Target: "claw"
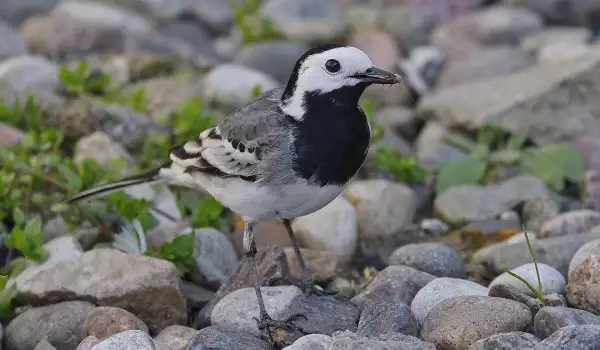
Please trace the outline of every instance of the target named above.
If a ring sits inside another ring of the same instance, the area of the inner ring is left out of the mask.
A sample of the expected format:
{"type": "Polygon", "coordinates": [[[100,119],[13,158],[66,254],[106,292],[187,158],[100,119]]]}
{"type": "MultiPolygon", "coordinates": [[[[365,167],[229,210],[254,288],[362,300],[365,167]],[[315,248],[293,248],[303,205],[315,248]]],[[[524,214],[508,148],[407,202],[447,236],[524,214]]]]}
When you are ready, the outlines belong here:
{"type": "Polygon", "coordinates": [[[274,337],[274,333],[278,330],[284,330],[292,332],[296,331],[306,335],[310,333],[306,331],[301,327],[296,325],[292,322],[301,318],[308,320],[306,316],[301,314],[294,314],[289,317],[284,321],[274,320],[267,314],[263,314],[260,319],[253,317],[253,318],[257,323],[258,329],[262,331],[266,331],[266,337],[272,347],[279,347],[282,340],[279,340],[280,336],[274,337]]]}

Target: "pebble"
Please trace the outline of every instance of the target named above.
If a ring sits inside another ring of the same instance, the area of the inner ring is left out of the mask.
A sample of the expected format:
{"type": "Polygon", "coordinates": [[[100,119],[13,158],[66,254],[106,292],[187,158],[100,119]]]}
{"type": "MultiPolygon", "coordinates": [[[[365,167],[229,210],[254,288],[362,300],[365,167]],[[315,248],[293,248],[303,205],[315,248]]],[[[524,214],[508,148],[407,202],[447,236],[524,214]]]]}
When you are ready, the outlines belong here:
{"type": "Polygon", "coordinates": [[[90,350],[101,341],[99,339],[93,336],[88,336],[77,346],[76,350],[90,350]]]}
{"type": "Polygon", "coordinates": [[[88,302],[80,301],[66,301],[59,303],[30,309],[16,316],[7,326],[5,332],[6,348],[16,350],[26,350],[33,349],[41,340],[45,338],[59,350],[67,350],[76,348],[79,343],[83,340],[83,333],[84,323],[87,313],[94,309],[94,305],[88,302]]]}
{"type": "Polygon", "coordinates": [[[600,286],[600,256],[594,255],[590,255],[573,270],[567,285],[566,292],[566,298],[570,306],[591,312],[595,314],[600,314],[600,299],[597,297],[600,286]]]}
{"type": "Polygon", "coordinates": [[[440,277],[451,277],[462,278],[466,277],[465,266],[460,254],[454,247],[440,243],[415,243],[402,246],[395,250],[389,259],[390,265],[405,265],[430,274],[440,277]]]}
{"type": "Polygon", "coordinates": [[[534,321],[534,333],[538,338],[543,340],[550,336],[563,327],[574,326],[586,324],[600,324],[600,317],[597,316],[587,311],[564,307],[556,307],[546,306],[539,310],[535,316],[534,321]]]}
{"type": "MultiPolygon", "coordinates": [[[[501,268],[512,269],[531,262],[531,255],[527,246],[522,242],[507,244],[501,242],[483,248],[473,254],[472,263],[477,267],[478,273],[482,276],[491,280],[503,272],[501,268]]],[[[546,264],[558,270],[563,276],[567,276],[571,260],[578,249],[584,244],[590,241],[600,239],[600,233],[591,232],[591,233],[573,235],[533,240],[531,243],[537,262],[546,264]]]]}
{"type": "Polygon", "coordinates": [[[434,169],[450,163],[454,161],[465,159],[467,154],[443,142],[443,139],[452,135],[452,133],[441,124],[435,121],[428,121],[421,130],[419,135],[415,142],[417,156],[422,166],[427,169],[434,169]]]}
{"type": "Polygon", "coordinates": [[[116,250],[103,248],[86,252],[76,260],[61,262],[32,274],[27,274],[24,279],[20,274],[16,280],[19,291],[18,299],[35,304],[46,303],[76,298],[94,301],[97,305],[119,307],[131,312],[147,324],[151,332],[157,332],[169,325],[183,323],[187,320],[185,300],[180,289],[180,281],[175,266],[168,261],[132,254],[126,254],[116,250]]]}
{"type": "Polygon", "coordinates": [[[87,222],[75,228],[70,228],[61,216],[57,216],[44,223],[42,230],[44,234],[44,242],[48,242],[56,238],[67,235],[71,235],[76,238],[79,244],[83,250],[88,250],[94,246],[100,235],[100,229],[87,222]]]}
{"type": "Polygon", "coordinates": [[[472,281],[455,278],[442,277],[433,280],[418,291],[411,304],[411,310],[419,324],[423,324],[430,311],[439,303],[446,300],[461,296],[488,296],[488,288],[472,281]]]}
{"type": "Polygon", "coordinates": [[[84,336],[95,336],[98,340],[103,340],[112,336],[118,333],[130,330],[139,330],[148,333],[148,327],[134,315],[126,310],[120,308],[110,307],[97,307],[88,313],[84,325],[84,336]]]}
{"type": "Polygon", "coordinates": [[[370,337],[364,337],[345,330],[344,332],[338,332],[332,336],[333,340],[329,346],[328,350],[360,350],[364,349],[383,350],[436,350],[434,344],[429,343],[422,341],[418,338],[411,336],[398,333],[389,333],[372,338],[370,337]]]}
{"type": "Polygon", "coordinates": [[[600,343],[600,325],[580,325],[576,326],[570,326],[562,328],[533,348],[535,350],[558,349],[556,350],[595,349],[600,343]]]}
{"type": "Polygon", "coordinates": [[[410,4],[389,4],[380,15],[381,26],[388,32],[393,35],[404,48],[408,49],[412,49],[429,43],[429,39],[432,28],[431,23],[431,19],[426,12],[421,10],[410,4]]]}
{"type": "Polygon", "coordinates": [[[538,236],[539,238],[585,233],[589,232],[593,228],[600,225],[600,213],[592,210],[582,209],[563,213],[544,223],[538,236]]]}
{"type": "Polygon", "coordinates": [[[189,344],[186,350],[222,349],[236,349],[259,350],[271,350],[269,344],[245,332],[234,332],[214,325],[201,329],[196,335],[189,344]]]}
{"type": "MultiPolygon", "coordinates": [[[[548,265],[539,262],[537,265],[541,281],[542,289],[544,293],[564,293],[566,285],[566,281],[562,274],[554,268],[548,265]]],[[[514,277],[505,272],[494,279],[489,286],[490,288],[498,284],[509,284],[514,286],[521,292],[533,296],[533,292],[522,282],[514,277]]],[[[538,281],[535,263],[529,263],[510,270],[512,272],[522,277],[531,285],[538,288],[538,281]]]]}
{"type": "MultiPolygon", "coordinates": [[[[197,335],[199,331],[189,327],[178,325],[173,325],[167,327],[160,332],[154,339],[156,344],[161,346],[167,350],[185,350],[193,338],[197,335]]],[[[159,346],[157,350],[162,350],[159,346]]]]}
{"type": "Polygon", "coordinates": [[[123,349],[140,350],[154,350],[156,349],[152,338],[145,332],[138,330],[130,330],[118,333],[103,341],[95,345],[91,350],[119,350],[123,349]]]}
{"type": "MultiPolygon", "coordinates": [[[[47,60],[40,56],[21,56],[3,60],[0,64],[0,88],[5,89],[9,89],[17,96],[26,96],[27,93],[47,93],[53,91],[58,88],[59,84],[58,71],[57,65],[47,60]]],[[[5,99],[7,98],[2,94],[5,99]]]]}
{"type": "Polygon", "coordinates": [[[591,255],[595,255],[600,256],[600,240],[594,240],[586,243],[581,246],[576,252],[571,260],[569,267],[568,276],[570,281],[573,272],[579,265],[591,255]]]}
{"type": "Polygon", "coordinates": [[[190,7],[185,10],[190,13],[215,36],[229,33],[232,23],[232,9],[230,4],[219,0],[196,0],[192,2],[183,2],[190,7]]]}
{"type": "MultiPolygon", "coordinates": [[[[217,303],[212,311],[211,320],[212,325],[230,329],[237,332],[243,332],[259,336],[260,332],[253,318],[259,318],[259,307],[254,288],[244,288],[228,294],[217,303]]],[[[288,311],[294,298],[295,298],[303,293],[297,286],[277,286],[273,287],[262,287],[261,289],[267,313],[275,320],[285,319],[289,315],[288,311]]]]}
{"type": "Polygon", "coordinates": [[[544,223],[558,216],[560,212],[559,205],[553,199],[546,197],[539,197],[526,200],[523,204],[522,213],[523,220],[526,228],[537,234],[540,232],[544,223]]]}
{"type": "Polygon", "coordinates": [[[192,270],[191,279],[194,283],[201,285],[206,285],[212,288],[216,289],[231,276],[237,265],[237,255],[232,243],[224,234],[212,228],[195,229],[195,242],[194,257],[195,263],[192,270]]]}
{"type": "Polygon", "coordinates": [[[312,249],[329,251],[337,257],[341,263],[345,263],[349,261],[354,254],[356,248],[358,237],[357,212],[353,206],[343,197],[339,196],[331,202],[321,209],[311,214],[297,218],[292,223],[292,227],[300,242],[303,247],[312,249]]]}
{"type": "Polygon", "coordinates": [[[408,304],[412,302],[418,291],[430,282],[436,278],[432,275],[406,266],[397,265],[399,266],[389,266],[377,274],[369,283],[362,292],[353,298],[351,302],[362,309],[368,302],[386,299],[391,299],[408,304]]]}
{"type": "Polygon", "coordinates": [[[370,337],[376,337],[388,333],[400,333],[417,337],[419,333],[419,325],[412,312],[410,306],[400,301],[390,299],[382,301],[375,301],[368,303],[363,307],[358,324],[357,334],[361,336],[370,337]]]}
{"type": "Polygon", "coordinates": [[[540,341],[535,336],[529,333],[521,332],[510,332],[504,333],[496,334],[486,338],[478,340],[469,347],[469,350],[501,350],[524,349],[528,349],[537,345],[540,341]]]}
{"type": "Polygon", "coordinates": [[[311,42],[327,42],[334,41],[344,35],[348,28],[345,18],[340,8],[331,0],[308,0],[304,1],[286,0],[266,0],[262,4],[260,13],[266,17],[272,20],[278,30],[288,39],[292,41],[311,42]]]}
{"type": "Polygon", "coordinates": [[[258,86],[263,93],[280,85],[271,77],[262,72],[236,64],[228,63],[224,63],[217,66],[205,75],[202,81],[202,95],[206,100],[211,101],[230,109],[234,109],[241,108],[252,99],[255,86],[258,86]],[[232,80],[237,83],[231,84],[232,80]]]}
{"type": "Polygon", "coordinates": [[[291,345],[282,349],[285,350],[328,350],[330,345],[333,341],[331,337],[326,335],[320,334],[309,334],[298,339],[291,345]]]}
{"type": "Polygon", "coordinates": [[[82,164],[87,159],[93,159],[101,166],[107,167],[113,159],[125,160],[128,164],[133,164],[134,160],[130,153],[120,144],[113,139],[109,135],[102,131],[97,131],[89,135],[82,137],[75,145],[74,155],[73,159],[76,164],[82,164]],[[103,150],[103,152],[98,152],[98,150],[103,150]]]}
{"type": "Polygon", "coordinates": [[[400,106],[389,106],[387,107],[381,108],[376,111],[373,117],[376,123],[392,131],[396,134],[408,140],[414,140],[418,135],[418,121],[414,112],[414,111],[408,108],[400,106]]]}
{"type": "Polygon", "coordinates": [[[235,57],[234,62],[262,72],[274,78],[281,85],[287,84],[290,74],[294,67],[298,59],[307,49],[306,45],[299,43],[280,40],[259,42],[243,46],[237,53],[235,57]]]}
{"type": "Polygon", "coordinates": [[[424,319],[421,331],[421,338],[425,341],[435,343],[437,348],[450,349],[460,349],[467,348],[477,341],[495,334],[516,331],[527,331],[532,325],[532,314],[526,306],[515,301],[485,296],[461,296],[439,302],[424,319]]]}

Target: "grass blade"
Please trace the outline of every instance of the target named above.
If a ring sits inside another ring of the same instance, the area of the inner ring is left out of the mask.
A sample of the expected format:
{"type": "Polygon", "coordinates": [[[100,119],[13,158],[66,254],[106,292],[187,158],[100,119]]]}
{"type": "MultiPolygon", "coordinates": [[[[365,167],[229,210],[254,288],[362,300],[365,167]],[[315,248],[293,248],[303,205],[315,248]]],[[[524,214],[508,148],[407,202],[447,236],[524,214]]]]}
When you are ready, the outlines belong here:
{"type": "MultiPolygon", "coordinates": [[[[538,291],[540,295],[543,295],[542,283],[541,280],[537,262],[535,256],[535,254],[533,250],[526,230],[524,226],[523,228],[523,232],[525,236],[527,245],[533,261],[535,266],[537,278],[538,280],[538,286],[539,290],[538,291]]],[[[543,303],[543,298],[542,301],[543,303]]]]}
{"type": "Polygon", "coordinates": [[[529,282],[528,283],[525,279],[518,275],[512,272],[505,268],[500,268],[504,271],[510,275],[524,283],[532,292],[543,304],[544,302],[543,294],[542,296],[529,282]]]}

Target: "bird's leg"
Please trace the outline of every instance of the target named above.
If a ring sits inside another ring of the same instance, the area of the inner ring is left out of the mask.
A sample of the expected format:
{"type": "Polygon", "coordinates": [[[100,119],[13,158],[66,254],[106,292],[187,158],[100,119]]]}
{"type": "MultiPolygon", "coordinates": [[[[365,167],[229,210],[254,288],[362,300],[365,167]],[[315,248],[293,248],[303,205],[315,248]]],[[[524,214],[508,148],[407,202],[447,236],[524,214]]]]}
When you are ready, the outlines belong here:
{"type": "Polygon", "coordinates": [[[282,329],[290,331],[297,331],[308,335],[302,328],[295,325],[292,322],[300,317],[306,318],[302,315],[291,315],[288,319],[283,321],[273,320],[267,313],[260,288],[261,287],[255,256],[257,251],[254,236],[254,222],[246,222],[244,231],[243,242],[244,250],[246,259],[248,259],[253,271],[253,282],[260,310],[259,319],[254,318],[258,325],[259,330],[265,331],[267,339],[272,347],[281,342],[274,339],[273,334],[276,329],[282,329]]]}
{"type": "Polygon", "coordinates": [[[298,241],[295,234],[292,229],[290,219],[281,219],[284,225],[292,242],[295,253],[299,264],[301,269],[302,277],[302,289],[306,295],[314,294],[319,295],[331,295],[336,293],[334,292],[322,290],[318,288],[314,285],[310,274],[306,267],[304,260],[301,253],[298,241]]]}

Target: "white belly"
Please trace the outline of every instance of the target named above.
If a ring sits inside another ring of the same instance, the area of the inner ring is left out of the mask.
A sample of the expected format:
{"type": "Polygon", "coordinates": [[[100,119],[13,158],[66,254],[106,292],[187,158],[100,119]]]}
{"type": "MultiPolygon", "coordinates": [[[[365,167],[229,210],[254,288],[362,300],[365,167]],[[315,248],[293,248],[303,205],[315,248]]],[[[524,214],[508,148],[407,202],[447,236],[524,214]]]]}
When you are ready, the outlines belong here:
{"type": "Polygon", "coordinates": [[[344,187],[340,186],[329,186],[319,187],[309,186],[303,181],[292,184],[272,187],[256,184],[236,178],[218,178],[198,173],[188,174],[165,168],[165,175],[183,185],[205,191],[214,196],[219,202],[247,220],[254,221],[277,219],[291,219],[309,214],[320,209],[332,201],[343,191],[344,187]]]}

